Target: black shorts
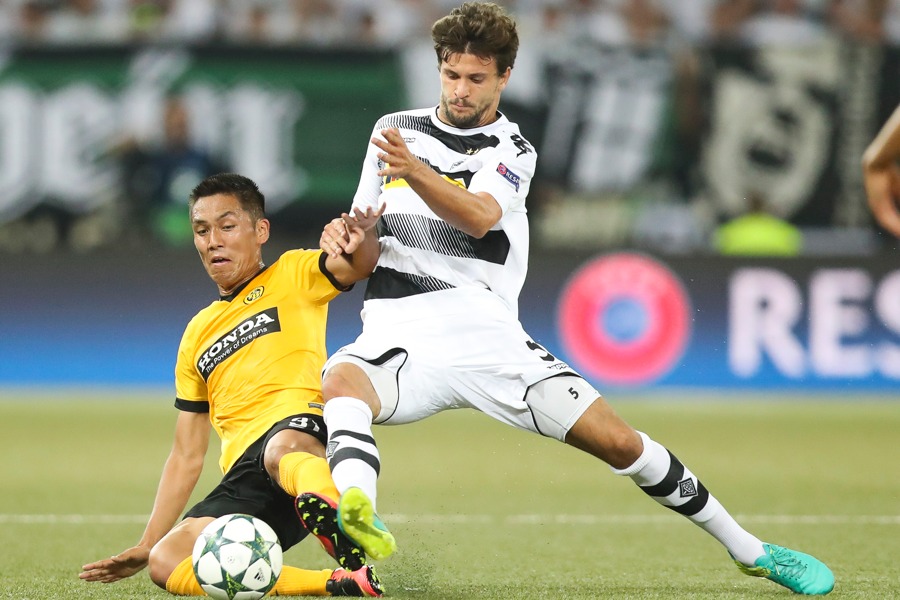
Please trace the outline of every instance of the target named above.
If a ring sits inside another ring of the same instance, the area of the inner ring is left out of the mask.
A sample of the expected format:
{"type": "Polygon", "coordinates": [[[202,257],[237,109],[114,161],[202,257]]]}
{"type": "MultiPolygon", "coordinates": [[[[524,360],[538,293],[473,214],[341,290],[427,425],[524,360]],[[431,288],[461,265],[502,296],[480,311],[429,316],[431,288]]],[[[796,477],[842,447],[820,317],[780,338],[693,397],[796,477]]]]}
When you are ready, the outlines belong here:
{"type": "Polygon", "coordinates": [[[286,493],[268,474],[263,463],[264,450],[269,439],[277,432],[289,428],[302,430],[312,435],[325,445],[327,437],[324,421],[320,415],[310,414],[300,414],[282,420],[272,426],[264,436],[252,444],[227,472],[220,483],[202,500],[187,511],[184,517],[217,517],[234,513],[248,514],[261,519],[272,527],[285,551],[300,542],[308,533],[301,523],[295,509],[295,498],[286,493]]]}

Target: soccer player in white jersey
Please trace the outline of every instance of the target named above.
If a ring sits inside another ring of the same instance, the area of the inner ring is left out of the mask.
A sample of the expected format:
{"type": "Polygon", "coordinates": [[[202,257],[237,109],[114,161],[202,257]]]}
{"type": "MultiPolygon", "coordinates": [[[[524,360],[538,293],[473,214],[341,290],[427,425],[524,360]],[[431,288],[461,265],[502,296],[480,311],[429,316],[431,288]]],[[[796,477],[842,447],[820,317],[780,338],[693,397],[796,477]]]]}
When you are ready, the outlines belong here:
{"type": "Polygon", "coordinates": [[[864,185],[871,211],[877,222],[887,231],[900,238],[900,167],[897,162],[900,157],[900,106],[898,106],[866,149],[862,159],[864,185]]]}
{"type": "MultiPolygon", "coordinates": [[[[442,85],[438,106],[386,115],[376,124],[353,205],[361,208],[387,206],[382,218],[380,259],[368,282],[363,311],[364,329],[356,341],[334,353],[323,369],[324,416],[329,432],[327,455],[340,499],[336,507],[309,496],[307,520],[332,519],[374,559],[386,557],[396,549],[394,538],[376,515],[376,480],[381,466],[371,424],[393,425],[417,421],[448,408],[474,408],[505,423],[567,443],[608,463],[614,473],[628,476],[657,502],[687,517],[722,543],[743,573],[768,578],[801,594],[826,594],[833,588],[834,578],[828,567],[812,556],[763,542],[741,527],[689,469],[659,443],[628,425],[578,373],[528,336],[517,319],[517,298],[526,275],[528,236],[525,201],[536,164],[535,150],[498,108],[501,93],[508,83],[518,46],[515,22],[495,3],[465,3],[434,24],[432,32],[442,85]]],[[[347,242],[344,222],[336,219],[322,231],[321,248],[336,257],[347,242]]]]}

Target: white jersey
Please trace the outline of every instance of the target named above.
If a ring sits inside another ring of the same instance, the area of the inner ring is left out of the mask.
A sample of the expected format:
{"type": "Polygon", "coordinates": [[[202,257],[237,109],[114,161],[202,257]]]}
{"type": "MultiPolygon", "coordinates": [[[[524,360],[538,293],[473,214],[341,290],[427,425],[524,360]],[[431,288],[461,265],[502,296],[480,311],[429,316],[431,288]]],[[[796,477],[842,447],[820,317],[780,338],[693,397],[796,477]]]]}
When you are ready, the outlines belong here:
{"type": "Polygon", "coordinates": [[[438,121],[435,108],[389,114],[378,121],[372,137],[380,136],[381,129],[397,127],[412,153],[449,181],[473,193],[487,192],[497,200],[503,213],[498,223],[481,239],[472,238],[439,218],[403,179],[379,178],[376,173],[382,168],[375,145],[369,148],[353,206],[364,208],[387,204],[381,220],[381,255],[367,287],[363,312],[364,329],[355,341],[336,351],[326,362],[323,372],[340,363],[354,363],[366,373],[382,404],[374,423],[397,424],[417,421],[446,409],[473,408],[518,428],[562,440],[598,394],[566,364],[526,334],[517,318],[517,301],[527,271],[528,231],[525,202],[537,158],[531,145],[521,137],[517,126],[501,115],[495,123],[475,129],[457,129],[438,121]],[[562,394],[553,393],[554,386],[562,386],[562,394]]]}
{"type": "Polygon", "coordinates": [[[383,164],[378,158],[379,149],[370,143],[364,162],[359,186],[352,204],[363,209],[386,203],[386,210],[381,219],[381,255],[367,286],[363,318],[391,300],[405,298],[402,311],[382,311],[396,318],[416,318],[432,313],[440,303],[429,293],[452,289],[454,298],[490,306],[498,300],[516,317],[518,299],[527,271],[529,235],[525,201],[535,169],[537,153],[521,135],[518,126],[502,115],[492,124],[472,129],[457,129],[437,119],[437,107],[388,114],[381,118],[374,128],[373,137],[379,137],[382,129],[397,127],[411,152],[447,180],[473,193],[484,192],[491,194],[501,207],[502,218],[481,240],[470,236],[450,225],[437,216],[403,179],[377,176],[383,164]]]}

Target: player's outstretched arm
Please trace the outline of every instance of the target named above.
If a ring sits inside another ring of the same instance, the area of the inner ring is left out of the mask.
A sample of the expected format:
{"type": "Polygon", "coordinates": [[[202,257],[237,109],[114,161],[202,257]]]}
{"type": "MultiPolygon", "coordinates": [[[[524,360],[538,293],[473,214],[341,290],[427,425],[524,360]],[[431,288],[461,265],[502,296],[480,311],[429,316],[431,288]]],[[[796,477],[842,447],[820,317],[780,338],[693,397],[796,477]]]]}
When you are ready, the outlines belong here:
{"type": "Polygon", "coordinates": [[[900,106],[898,106],[865,151],[862,162],[865,189],[869,205],[874,217],[883,228],[900,238],[900,167],[896,164],[900,154],[900,106]]]}
{"type": "Polygon", "coordinates": [[[142,546],[134,546],[112,557],[84,565],[79,577],[85,581],[105,583],[111,583],[131,576],[140,571],[147,566],[149,560],[150,548],[142,546]]]}
{"type": "Polygon", "coordinates": [[[375,267],[380,253],[377,233],[375,227],[385,208],[383,203],[377,210],[367,207],[365,211],[355,206],[350,213],[343,213],[340,218],[333,219],[323,230],[320,240],[320,248],[327,254],[326,267],[339,283],[348,286],[369,276],[375,267]]]}
{"type": "Polygon", "coordinates": [[[476,238],[481,238],[502,218],[502,210],[495,198],[486,192],[473,193],[447,181],[413,154],[409,149],[398,129],[392,128],[380,131],[384,139],[372,138],[371,143],[381,151],[377,157],[386,164],[377,174],[382,177],[387,176],[404,179],[434,213],[449,224],[463,232],[476,238]]]}
{"type": "Polygon", "coordinates": [[[201,473],[210,435],[210,426],[207,414],[181,411],[177,419],[175,438],[172,449],[163,470],[151,515],[142,537],[137,545],[111,557],[83,565],[79,578],[92,582],[111,583],[131,576],[145,568],[148,563],[151,549],[174,525],[184,509],[201,473]]]}

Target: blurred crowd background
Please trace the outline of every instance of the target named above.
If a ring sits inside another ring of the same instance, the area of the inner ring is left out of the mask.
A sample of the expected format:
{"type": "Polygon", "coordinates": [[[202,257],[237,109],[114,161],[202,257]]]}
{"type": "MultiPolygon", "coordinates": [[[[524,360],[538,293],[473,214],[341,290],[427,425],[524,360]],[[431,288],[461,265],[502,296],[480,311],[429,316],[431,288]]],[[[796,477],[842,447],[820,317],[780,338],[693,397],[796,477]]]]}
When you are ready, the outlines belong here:
{"type": "MultiPolygon", "coordinates": [[[[401,46],[418,39],[427,39],[431,24],[459,3],[454,0],[384,0],[375,4],[364,0],[5,0],[1,5],[4,37],[13,43],[106,43],[167,41],[185,43],[217,40],[226,42],[326,46],[401,46]]],[[[900,34],[900,5],[892,0],[513,0],[501,3],[517,16],[526,43],[552,47],[560,42],[577,40],[611,46],[668,46],[704,44],[719,41],[752,45],[806,45],[818,43],[833,33],[868,42],[895,42],[900,34]]]]}
{"type": "MultiPolygon", "coordinates": [[[[661,253],[737,253],[783,255],[867,255],[895,248],[896,242],[873,225],[865,205],[859,163],[865,146],[900,99],[900,0],[520,0],[503,2],[520,24],[521,50],[501,107],[539,150],[539,168],[529,201],[535,245],[545,248],[642,248],[661,253]]],[[[88,251],[125,244],[191,245],[185,210],[188,191],[206,174],[231,169],[257,179],[267,196],[277,232],[317,234],[322,224],[349,206],[372,125],[385,112],[436,104],[439,91],[435,56],[430,44],[430,25],[458,3],[450,0],[27,0],[0,0],[0,254],[88,251]]]]}

